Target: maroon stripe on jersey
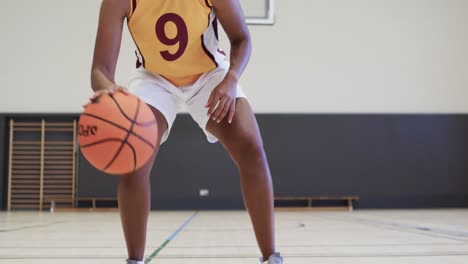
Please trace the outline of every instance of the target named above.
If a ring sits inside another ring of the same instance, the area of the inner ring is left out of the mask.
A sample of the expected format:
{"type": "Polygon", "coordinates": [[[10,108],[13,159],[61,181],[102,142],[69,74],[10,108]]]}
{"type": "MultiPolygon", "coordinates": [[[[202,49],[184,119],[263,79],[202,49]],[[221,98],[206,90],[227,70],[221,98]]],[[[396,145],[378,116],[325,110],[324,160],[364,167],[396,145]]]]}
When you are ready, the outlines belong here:
{"type": "Polygon", "coordinates": [[[137,2],[136,1],[138,0],[132,0],[132,10],[131,14],[132,12],[132,16],[136,8],[137,2]]]}
{"type": "Polygon", "coordinates": [[[215,17],[212,23],[213,29],[214,29],[214,33],[217,41],[218,39],[219,41],[218,34],[218,21],[216,17],[215,17]]]}
{"type": "MultiPolygon", "coordinates": [[[[219,66],[215,59],[214,55],[206,48],[204,41],[204,36],[202,33],[201,37],[201,41],[202,47],[204,51],[207,55],[213,62],[215,64],[216,68],[219,66]]],[[[209,15],[208,13],[208,28],[210,24],[210,16],[212,12],[211,11],[209,15]]]]}
{"type": "Polygon", "coordinates": [[[142,65],[142,64],[139,59],[137,51],[135,51],[135,54],[137,58],[136,63],[136,67],[137,69],[141,67],[142,65]]]}
{"type": "Polygon", "coordinates": [[[204,51],[211,60],[212,60],[216,67],[218,67],[219,66],[215,59],[214,55],[212,54],[211,53],[206,47],[204,43],[204,37],[202,34],[201,39],[202,47],[204,51]]]}
{"type": "Polygon", "coordinates": [[[208,1],[209,0],[205,0],[206,5],[211,8],[213,6],[211,5],[210,4],[208,1]]]}
{"type": "MultiPolygon", "coordinates": [[[[145,69],[145,60],[144,56],[139,47],[130,29],[128,24],[129,22],[128,18],[127,21],[127,25],[129,29],[129,31],[131,35],[136,47],[137,47],[138,51],[142,58],[142,59],[141,63],[139,59],[137,55],[137,58],[136,67],[138,68],[142,65],[145,69]]],[[[135,52],[136,54],[136,51],[135,52]]]]}

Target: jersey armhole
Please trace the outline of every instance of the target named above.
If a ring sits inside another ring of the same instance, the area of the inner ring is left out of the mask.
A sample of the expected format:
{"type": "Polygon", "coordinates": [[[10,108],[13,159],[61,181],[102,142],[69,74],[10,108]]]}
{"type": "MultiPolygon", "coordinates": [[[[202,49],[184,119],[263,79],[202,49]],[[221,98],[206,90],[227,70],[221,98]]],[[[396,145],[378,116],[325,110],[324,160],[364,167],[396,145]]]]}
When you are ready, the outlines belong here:
{"type": "Polygon", "coordinates": [[[210,0],[201,0],[204,1],[206,6],[210,8],[214,7],[213,6],[212,1],[210,0]]]}
{"type": "Polygon", "coordinates": [[[133,14],[136,8],[136,2],[138,1],[134,0],[129,0],[130,4],[130,9],[129,14],[127,18],[130,19],[133,14]]]}

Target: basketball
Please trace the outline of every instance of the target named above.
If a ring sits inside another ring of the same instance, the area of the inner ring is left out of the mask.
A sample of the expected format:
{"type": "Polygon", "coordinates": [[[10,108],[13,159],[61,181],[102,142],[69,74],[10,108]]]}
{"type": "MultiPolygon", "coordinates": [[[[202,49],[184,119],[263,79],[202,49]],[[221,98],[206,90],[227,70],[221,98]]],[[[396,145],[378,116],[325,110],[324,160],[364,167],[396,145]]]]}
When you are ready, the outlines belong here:
{"type": "Polygon", "coordinates": [[[91,165],[98,169],[108,174],[119,175],[130,173],[142,167],[150,159],[154,152],[158,136],[157,122],[151,110],[145,103],[135,96],[121,92],[117,92],[111,96],[106,93],[102,94],[91,103],[86,106],[85,111],[80,115],[78,130],[78,140],[81,152],[91,165]]]}

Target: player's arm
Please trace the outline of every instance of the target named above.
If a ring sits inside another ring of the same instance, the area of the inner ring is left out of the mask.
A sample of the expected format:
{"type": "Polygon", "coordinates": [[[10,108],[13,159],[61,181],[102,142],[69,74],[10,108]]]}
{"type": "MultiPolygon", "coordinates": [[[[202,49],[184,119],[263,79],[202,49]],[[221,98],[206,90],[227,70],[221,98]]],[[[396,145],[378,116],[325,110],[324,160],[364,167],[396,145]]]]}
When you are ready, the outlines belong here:
{"type": "Polygon", "coordinates": [[[118,88],[115,84],[114,79],[117,61],[119,54],[122,36],[123,23],[130,11],[130,0],[103,0],[101,6],[97,33],[94,52],[91,74],[91,84],[92,88],[95,92],[118,88]]]}
{"type": "Polygon", "coordinates": [[[240,5],[239,0],[211,0],[217,17],[224,29],[230,41],[231,46],[230,59],[230,69],[228,73],[229,77],[238,80],[247,64],[251,53],[251,43],[250,34],[246,24],[243,12],[240,5]]]}
{"type": "Polygon", "coordinates": [[[240,5],[239,0],[211,0],[217,17],[224,29],[229,39],[231,45],[230,58],[230,68],[224,80],[213,92],[208,102],[207,107],[209,107],[208,115],[214,120],[219,123],[228,113],[228,122],[231,123],[235,110],[235,94],[237,83],[241,75],[249,60],[251,52],[251,40],[249,31],[246,24],[243,12],[240,5]],[[217,102],[219,102],[218,107],[215,109],[217,102]]]}

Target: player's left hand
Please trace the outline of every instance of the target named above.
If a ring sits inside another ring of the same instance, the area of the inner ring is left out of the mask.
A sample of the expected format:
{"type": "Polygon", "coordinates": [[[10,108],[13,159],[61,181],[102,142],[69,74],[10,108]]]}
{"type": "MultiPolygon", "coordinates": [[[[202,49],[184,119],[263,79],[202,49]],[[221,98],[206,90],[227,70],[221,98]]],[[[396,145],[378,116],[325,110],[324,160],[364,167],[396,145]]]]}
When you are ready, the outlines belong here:
{"type": "Polygon", "coordinates": [[[205,107],[210,109],[208,111],[208,116],[213,120],[219,124],[227,115],[228,117],[228,123],[231,124],[234,116],[236,103],[236,97],[237,79],[231,78],[227,75],[218,85],[212,92],[207,103],[205,107]]]}

